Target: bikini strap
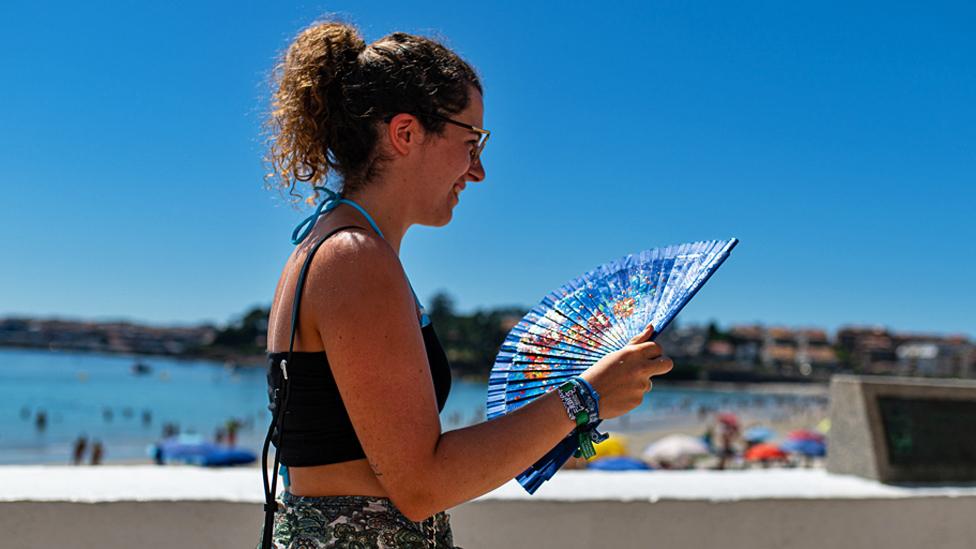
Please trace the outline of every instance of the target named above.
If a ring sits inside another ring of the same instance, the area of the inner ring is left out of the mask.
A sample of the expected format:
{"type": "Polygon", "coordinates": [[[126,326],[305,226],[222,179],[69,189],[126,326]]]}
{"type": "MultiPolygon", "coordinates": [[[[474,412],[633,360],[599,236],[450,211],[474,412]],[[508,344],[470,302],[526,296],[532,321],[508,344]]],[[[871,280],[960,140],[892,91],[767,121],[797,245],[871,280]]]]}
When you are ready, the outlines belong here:
{"type": "MultiPolygon", "coordinates": [[[[296,287],[291,324],[291,330],[287,358],[279,363],[282,378],[280,389],[276,387],[273,393],[274,407],[271,423],[264,443],[262,455],[262,471],[265,490],[265,518],[262,548],[267,549],[271,548],[271,541],[274,517],[277,507],[275,500],[276,494],[278,473],[280,466],[280,452],[283,446],[284,421],[288,404],[289,390],[288,366],[292,360],[303,287],[314,255],[326,240],[340,231],[351,228],[362,229],[354,224],[335,229],[319,240],[310,250],[300,272],[296,287]],[[278,437],[270,482],[267,467],[267,456],[273,436],[276,431],[278,437]]],[[[285,486],[288,487],[287,469],[285,467],[285,486]]]]}
{"type": "Polygon", "coordinates": [[[300,272],[296,286],[291,323],[291,332],[287,360],[291,362],[299,315],[299,311],[303,287],[314,255],[326,240],[335,234],[343,230],[352,228],[361,229],[361,227],[353,225],[348,225],[335,229],[319,240],[310,250],[300,272]]]}

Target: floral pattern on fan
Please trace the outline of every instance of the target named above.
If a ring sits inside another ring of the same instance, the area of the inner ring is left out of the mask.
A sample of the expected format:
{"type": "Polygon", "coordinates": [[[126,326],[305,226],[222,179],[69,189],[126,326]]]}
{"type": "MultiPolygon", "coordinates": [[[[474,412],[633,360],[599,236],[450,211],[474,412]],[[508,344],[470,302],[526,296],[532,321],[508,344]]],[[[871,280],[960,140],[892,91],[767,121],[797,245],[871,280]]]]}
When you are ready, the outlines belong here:
{"type": "MultiPolygon", "coordinates": [[[[649,324],[655,325],[655,335],[663,331],[728,256],[739,240],[733,239],[704,241],[647,250],[606,263],[561,286],[546,296],[513,327],[501,346],[489,378],[487,413],[489,419],[511,412],[553,389],[566,380],[581,373],[606,355],[622,348],[649,324]]],[[[517,479],[531,494],[562,465],[575,448],[575,432],[517,479]]]]}

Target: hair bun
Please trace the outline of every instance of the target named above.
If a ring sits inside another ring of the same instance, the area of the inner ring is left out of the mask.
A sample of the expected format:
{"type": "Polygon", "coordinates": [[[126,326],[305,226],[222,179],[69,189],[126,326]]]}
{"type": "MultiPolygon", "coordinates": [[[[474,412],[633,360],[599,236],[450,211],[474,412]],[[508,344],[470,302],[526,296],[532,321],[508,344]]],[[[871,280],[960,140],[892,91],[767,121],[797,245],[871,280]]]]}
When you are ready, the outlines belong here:
{"type": "MultiPolygon", "coordinates": [[[[368,46],[355,26],[337,21],[319,21],[300,32],[275,68],[272,107],[268,120],[270,177],[293,192],[296,182],[306,182],[313,186],[326,180],[333,173],[341,178],[343,191],[351,192],[375,178],[386,161],[377,152],[377,123],[390,113],[456,113],[468,106],[470,86],[481,92],[481,85],[473,69],[455,53],[433,40],[403,33],[393,33],[368,46]]],[[[444,122],[437,119],[419,117],[424,129],[436,133],[443,132],[444,122]]]]}
{"type": "Polygon", "coordinates": [[[281,68],[286,75],[293,75],[300,85],[317,87],[321,88],[343,78],[347,72],[354,69],[356,61],[360,53],[365,50],[366,44],[355,27],[347,24],[335,22],[321,22],[304,29],[296,38],[286,53],[281,68]]]}
{"type": "Polygon", "coordinates": [[[348,59],[357,57],[368,46],[356,28],[348,24],[331,22],[321,24],[323,34],[331,40],[332,45],[336,50],[337,56],[342,56],[348,59]]]}
{"type": "Polygon", "coordinates": [[[326,83],[334,78],[341,79],[347,71],[353,68],[359,54],[365,50],[366,45],[357,28],[347,24],[335,22],[324,22],[310,27],[303,31],[296,42],[308,47],[302,49],[312,54],[316,58],[311,61],[318,66],[319,72],[325,76],[326,83]]]}

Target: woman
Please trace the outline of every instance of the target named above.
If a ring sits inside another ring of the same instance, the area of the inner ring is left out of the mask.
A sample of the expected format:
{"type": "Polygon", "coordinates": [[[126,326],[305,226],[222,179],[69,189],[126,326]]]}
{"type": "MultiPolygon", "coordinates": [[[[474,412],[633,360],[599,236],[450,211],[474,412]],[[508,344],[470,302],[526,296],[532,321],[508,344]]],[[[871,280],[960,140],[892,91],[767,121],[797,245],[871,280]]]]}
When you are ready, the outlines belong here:
{"type": "Polygon", "coordinates": [[[412,291],[398,257],[402,239],[411,225],[446,226],[467,184],[486,178],[480,155],[488,135],[483,123],[482,87],[474,70],[454,53],[429,39],[396,32],[367,46],[351,25],[325,21],[303,30],[289,48],[277,69],[272,113],[270,158],[274,183],[295,192],[308,185],[312,201],[322,192],[330,195],[293,235],[298,245],[285,266],[276,291],[269,320],[270,389],[280,411],[277,443],[287,487],[274,514],[274,547],[329,547],[354,543],[372,547],[454,547],[446,509],[493,490],[523,471],[571,432],[585,407],[590,417],[613,418],[637,406],[650,388],[650,377],[667,372],[672,366],[658,345],[648,342],[652,327],[566,385],[509,415],[443,434],[438,416],[450,387],[450,372],[438,339],[412,291]],[[321,186],[329,177],[341,184],[341,199],[321,186]]]}

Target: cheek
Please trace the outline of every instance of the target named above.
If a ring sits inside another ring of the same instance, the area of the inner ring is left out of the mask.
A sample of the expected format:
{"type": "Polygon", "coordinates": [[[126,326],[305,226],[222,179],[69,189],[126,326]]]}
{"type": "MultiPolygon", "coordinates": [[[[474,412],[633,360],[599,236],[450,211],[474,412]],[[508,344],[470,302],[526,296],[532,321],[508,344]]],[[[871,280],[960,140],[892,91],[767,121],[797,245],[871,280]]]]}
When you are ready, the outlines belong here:
{"type": "Polygon", "coordinates": [[[431,163],[431,173],[435,175],[436,183],[443,191],[443,185],[448,182],[453,188],[453,183],[463,178],[470,168],[470,147],[465,143],[456,143],[444,142],[438,149],[428,156],[427,162],[431,163]]]}
{"type": "Polygon", "coordinates": [[[444,163],[437,171],[439,175],[437,183],[443,191],[445,185],[452,187],[459,180],[463,178],[468,169],[468,162],[462,163],[454,159],[444,162],[444,163]]]}
{"type": "Polygon", "coordinates": [[[471,164],[470,148],[466,146],[458,151],[454,157],[457,159],[456,169],[459,178],[465,174],[470,170],[471,164]]]}

